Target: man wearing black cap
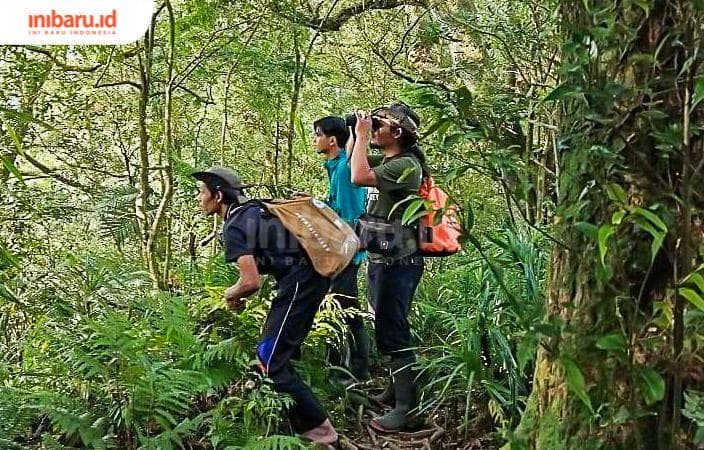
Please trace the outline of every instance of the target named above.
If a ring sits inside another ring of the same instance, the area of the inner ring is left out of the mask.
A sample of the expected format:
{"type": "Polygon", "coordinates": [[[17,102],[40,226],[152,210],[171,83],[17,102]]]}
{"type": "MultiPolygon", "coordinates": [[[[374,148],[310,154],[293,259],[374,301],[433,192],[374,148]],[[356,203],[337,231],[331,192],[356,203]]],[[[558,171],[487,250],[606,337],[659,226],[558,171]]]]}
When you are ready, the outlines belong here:
{"type": "Polygon", "coordinates": [[[368,283],[369,299],[375,311],[375,329],[377,346],[382,354],[390,358],[391,380],[385,391],[374,399],[382,403],[390,403],[394,405],[393,411],[374,419],[369,424],[378,431],[396,431],[405,427],[412,409],[416,407],[415,356],[411,348],[411,336],[408,318],[412,301],[424,269],[423,258],[417,254],[416,231],[413,226],[400,224],[408,196],[417,195],[423,178],[429,174],[424,155],[418,146],[418,128],[420,121],[419,116],[403,103],[396,103],[387,107],[379,108],[369,113],[360,110],[356,114],[356,140],[351,160],[351,172],[352,182],[358,185],[371,187],[367,207],[367,214],[377,219],[389,222],[397,231],[393,239],[394,245],[384,253],[369,250],[368,283]],[[367,147],[371,145],[382,150],[382,156],[367,156],[367,147]]]}
{"type": "Polygon", "coordinates": [[[277,282],[278,289],[265,323],[264,330],[256,350],[259,367],[274,383],[274,388],[279,392],[290,394],[295,402],[288,412],[292,425],[305,438],[314,442],[328,445],[337,441],[337,434],[323,409],[308,386],[302,381],[290,363],[291,357],[299,352],[302,343],[312,326],[315,315],[329,287],[329,279],[318,274],[313,268],[300,244],[276,218],[268,214],[258,202],[248,201],[242,191],[244,187],[234,171],[221,167],[212,167],[206,171],[193,173],[193,177],[201,181],[198,196],[199,204],[207,215],[218,214],[224,219],[223,234],[226,261],[237,263],[241,275],[237,283],[225,291],[225,299],[230,307],[236,311],[244,306],[244,299],[260,289],[260,273],[271,274],[277,282]]]}

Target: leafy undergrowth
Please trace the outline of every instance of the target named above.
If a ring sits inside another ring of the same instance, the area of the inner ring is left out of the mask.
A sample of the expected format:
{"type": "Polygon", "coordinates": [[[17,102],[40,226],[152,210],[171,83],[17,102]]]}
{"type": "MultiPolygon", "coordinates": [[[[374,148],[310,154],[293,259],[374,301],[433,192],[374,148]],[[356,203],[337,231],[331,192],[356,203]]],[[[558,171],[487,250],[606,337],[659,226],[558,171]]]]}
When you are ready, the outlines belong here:
{"type": "MultiPolygon", "coordinates": [[[[272,286],[267,284],[240,315],[228,312],[221,299],[223,288],[236,280],[236,274],[217,257],[201,267],[186,268],[179,276],[182,281],[171,293],[153,290],[148,275],[118,257],[90,255],[80,256],[67,253],[42,288],[23,288],[18,281],[14,285],[21,306],[42,305],[25,323],[9,322],[18,338],[5,353],[15,356],[0,364],[0,448],[35,449],[267,449],[304,448],[304,444],[294,437],[283,412],[291,399],[280,396],[253,370],[253,350],[271,298],[272,286]]],[[[508,233],[496,236],[484,250],[488,260],[459,257],[454,266],[430,264],[412,314],[417,341],[425,344],[416,348],[421,422],[415,430],[384,437],[370,433],[365,424],[382,410],[367,401],[365,392],[339,389],[330,383],[324,352],[327,342],[341,344],[343,311],[328,299],[304,345],[302,359],[296,363],[301,374],[321,398],[349,448],[497,448],[502,431],[516,424],[529,388],[530,363],[535,336],[528,334],[528,326],[541,315],[542,256],[534,241],[508,233]]],[[[384,374],[377,372],[378,385],[384,374]]]]}

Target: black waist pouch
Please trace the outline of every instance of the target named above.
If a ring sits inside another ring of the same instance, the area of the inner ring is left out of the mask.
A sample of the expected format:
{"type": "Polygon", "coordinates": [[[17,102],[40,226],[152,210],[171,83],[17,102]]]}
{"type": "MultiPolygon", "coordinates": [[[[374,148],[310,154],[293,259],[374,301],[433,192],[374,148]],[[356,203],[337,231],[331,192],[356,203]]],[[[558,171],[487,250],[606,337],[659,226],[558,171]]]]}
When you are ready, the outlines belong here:
{"type": "Polygon", "coordinates": [[[384,255],[392,255],[398,250],[401,243],[402,235],[402,228],[399,220],[390,221],[386,219],[365,214],[356,221],[355,231],[360,240],[360,249],[370,251],[368,252],[384,255]]]}

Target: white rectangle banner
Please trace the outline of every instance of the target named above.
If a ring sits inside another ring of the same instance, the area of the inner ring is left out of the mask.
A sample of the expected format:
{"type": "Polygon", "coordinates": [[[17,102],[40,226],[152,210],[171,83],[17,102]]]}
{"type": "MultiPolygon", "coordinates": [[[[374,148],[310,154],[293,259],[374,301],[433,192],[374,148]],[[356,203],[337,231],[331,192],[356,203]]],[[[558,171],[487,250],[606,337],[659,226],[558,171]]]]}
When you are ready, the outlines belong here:
{"type": "Polygon", "coordinates": [[[145,33],[150,22],[154,4],[152,0],[21,0],[6,2],[0,15],[0,44],[4,45],[101,44],[124,44],[136,41],[145,33]]]}

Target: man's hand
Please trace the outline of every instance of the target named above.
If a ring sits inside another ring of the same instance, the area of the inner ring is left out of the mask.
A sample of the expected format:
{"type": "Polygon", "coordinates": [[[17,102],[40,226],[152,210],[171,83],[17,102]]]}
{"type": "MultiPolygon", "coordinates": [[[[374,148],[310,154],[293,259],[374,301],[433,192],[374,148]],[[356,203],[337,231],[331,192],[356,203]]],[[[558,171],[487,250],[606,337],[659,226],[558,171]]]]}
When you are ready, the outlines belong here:
{"type": "Polygon", "coordinates": [[[368,138],[372,130],[372,119],[370,115],[366,111],[362,110],[356,110],[355,113],[357,120],[355,130],[358,139],[368,138]]]}
{"type": "Polygon", "coordinates": [[[224,294],[224,298],[230,308],[234,311],[241,311],[244,307],[245,303],[244,299],[257,291],[261,287],[260,278],[255,259],[253,255],[242,255],[237,261],[240,271],[240,279],[236,284],[226,289],[224,294]]]}
{"type": "Polygon", "coordinates": [[[372,117],[365,111],[359,110],[355,112],[357,119],[355,130],[357,137],[352,155],[350,159],[351,179],[352,183],[358,186],[369,186],[373,187],[377,186],[376,177],[367,160],[367,147],[370,141],[372,128],[372,117]]]}
{"type": "Polygon", "coordinates": [[[235,312],[239,312],[244,309],[246,303],[244,299],[239,292],[239,288],[236,284],[226,289],[224,294],[224,298],[228,306],[231,310],[235,312]]]}

